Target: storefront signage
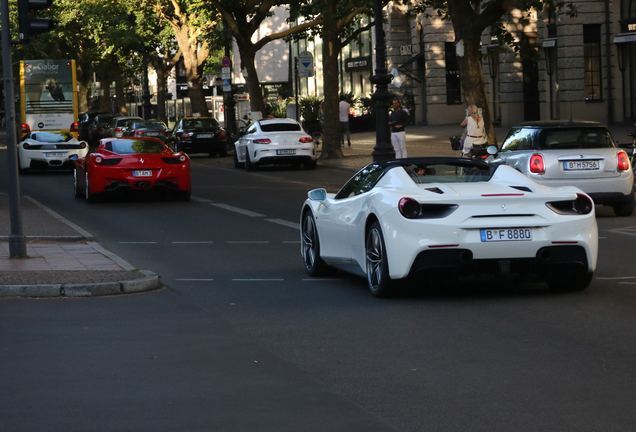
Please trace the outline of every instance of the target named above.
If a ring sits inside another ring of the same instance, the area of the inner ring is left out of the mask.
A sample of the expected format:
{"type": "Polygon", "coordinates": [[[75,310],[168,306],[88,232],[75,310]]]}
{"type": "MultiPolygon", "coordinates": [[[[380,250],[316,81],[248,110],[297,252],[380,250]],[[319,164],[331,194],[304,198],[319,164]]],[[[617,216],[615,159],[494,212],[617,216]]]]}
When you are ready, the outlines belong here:
{"type": "Polygon", "coordinates": [[[350,58],[345,60],[345,71],[348,72],[358,71],[365,70],[371,70],[371,66],[372,64],[370,55],[369,57],[364,57],[350,58]]]}
{"type": "Polygon", "coordinates": [[[636,31],[636,23],[632,24],[628,24],[628,31],[636,31]]]}
{"type": "Polygon", "coordinates": [[[410,56],[412,55],[412,46],[410,45],[403,45],[401,46],[400,47],[400,55],[405,56],[407,55],[410,56]]]}

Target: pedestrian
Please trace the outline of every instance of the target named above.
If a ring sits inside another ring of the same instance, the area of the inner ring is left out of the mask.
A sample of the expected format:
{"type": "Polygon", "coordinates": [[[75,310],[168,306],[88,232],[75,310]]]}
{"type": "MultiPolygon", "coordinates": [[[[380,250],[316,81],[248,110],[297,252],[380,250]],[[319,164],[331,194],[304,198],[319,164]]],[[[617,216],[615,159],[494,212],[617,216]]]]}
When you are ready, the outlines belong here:
{"type": "Polygon", "coordinates": [[[390,115],[390,120],[389,124],[391,127],[391,141],[395,151],[395,155],[396,159],[405,158],[407,157],[405,132],[405,127],[409,122],[409,116],[404,109],[402,109],[401,104],[398,98],[394,98],[393,103],[393,110],[390,115]]]}
{"type": "Polygon", "coordinates": [[[264,105],[264,110],[265,118],[268,118],[271,114],[271,106],[268,102],[267,98],[265,98],[263,99],[264,105]]]}
{"type": "Polygon", "coordinates": [[[475,105],[470,105],[467,110],[467,115],[460,125],[461,128],[466,128],[466,135],[462,152],[462,157],[469,157],[475,146],[480,146],[487,143],[487,139],[485,135],[484,123],[483,118],[479,116],[479,108],[475,105]]]}
{"type": "Polygon", "coordinates": [[[339,105],[339,117],[341,129],[341,147],[344,147],[344,139],[346,134],[348,145],[350,148],[351,144],[350,139],[349,116],[350,105],[345,100],[345,96],[341,94],[339,105]]]}

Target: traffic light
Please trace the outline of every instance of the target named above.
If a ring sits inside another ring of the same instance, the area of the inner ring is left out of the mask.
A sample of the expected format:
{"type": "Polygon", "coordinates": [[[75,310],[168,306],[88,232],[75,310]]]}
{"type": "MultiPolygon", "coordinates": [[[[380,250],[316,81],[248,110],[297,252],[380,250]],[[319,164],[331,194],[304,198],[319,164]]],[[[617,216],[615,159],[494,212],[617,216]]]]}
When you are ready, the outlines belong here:
{"type": "Polygon", "coordinates": [[[30,40],[31,36],[52,30],[55,24],[52,19],[40,18],[36,18],[32,12],[36,10],[44,9],[50,7],[54,0],[18,0],[19,32],[19,42],[24,43],[30,40]]]}

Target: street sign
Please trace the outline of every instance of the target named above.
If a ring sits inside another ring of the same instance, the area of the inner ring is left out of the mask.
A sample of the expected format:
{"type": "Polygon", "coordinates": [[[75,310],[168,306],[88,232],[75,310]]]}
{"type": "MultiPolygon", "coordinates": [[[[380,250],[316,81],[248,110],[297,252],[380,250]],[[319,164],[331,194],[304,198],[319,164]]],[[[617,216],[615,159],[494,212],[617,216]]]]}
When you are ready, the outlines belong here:
{"type": "Polygon", "coordinates": [[[308,51],[303,51],[298,54],[298,76],[302,78],[313,77],[314,75],[314,61],[313,54],[308,51]]]}
{"type": "Polygon", "coordinates": [[[226,92],[230,92],[231,90],[231,86],[230,79],[224,79],[223,91],[226,92]]]}
{"type": "Polygon", "coordinates": [[[223,67],[222,70],[222,79],[231,79],[231,68],[229,67],[223,67]]]}
{"type": "Polygon", "coordinates": [[[230,67],[230,61],[229,57],[225,56],[222,59],[222,67],[230,67]]]}

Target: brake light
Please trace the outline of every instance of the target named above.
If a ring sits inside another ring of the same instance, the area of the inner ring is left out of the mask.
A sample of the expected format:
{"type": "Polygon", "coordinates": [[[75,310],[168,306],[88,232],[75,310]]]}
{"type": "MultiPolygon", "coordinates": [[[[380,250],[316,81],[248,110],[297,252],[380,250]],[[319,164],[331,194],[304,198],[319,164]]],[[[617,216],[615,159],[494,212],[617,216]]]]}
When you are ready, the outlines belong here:
{"type": "Polygon", "coordinates": [[[24,143],[23,146],[24,149],[30,149],[31,147],[32,146],[27,143],[24,143]]]}
{"type": "Polygon", "coordinates": [[[310,137],[301,137],[299,141],[299,142],[304,143],[314,142],[312,141],[314,140],[310,137]]]}
{"type": "Polygon", "coordinates": [[[271,140],[269,139],[254,139],[253,142],[255,144],[267,144],[271,143],[271,140]]]}
{"type": "Polygon", "coordinates": [[[134,136],[141,136],[143,135],[143,131],[136,130],[138,131],[134,131],[134,136]]]}
{"type": "Polygon", "coordinates": [[[70,128],[70,132],[78,132],[78,124],[79,123],[75,122],[71,124],[70,128]]]}
{"type": "Polygon", "coordinates": [[[101,164],[103,162],[103,158],[100,156],[96,156],[94,160],[96,164],[101,164]]]}
{"type": "Polygon", "coordinates": [[[86,142],[81,142],[80,144],[80,148],[84,149],[84,148],[88,147],[87,146],[86,142]]]}
{"type": "Polygon", "coordinates": [[[418,217],[421,211],[421,207],[419,202],[412,198],[401,198],[398,204],[398,208],[400,212],[404,217],[409,219],[413,219],[418,217]]]}
{"type": "Polygon", "coordinates": [[[180,155],[179,159],[181,162],[185,162],[187,158],[185,155],[180,155]]]}
{"type": "Polygon", "coordinates": [[[217,137],[220,139],[226,139],[226,136],[224,131],[223,131],[219,133],[217,137]]]}
{"type": "Polygon", "coordinates": [[[21,127],[22,134],[27,134],[31,132],[30,126],[27,124],[22,124],[21,127]]]}
{"type": "Polygon", "coordinates": [[[116,132],[122,132],[123,130],[124,129],[120,127],[117,127],[113,130],[116,132]]]}
{"type": "Polygon", "coordinates": [[[618,171],[627,171],[631,168],[630,167],[629,159],[627,155],[624,151],[620,151],[617,156],[618,160],[618,171]]]}
{"type": "Polygon", "coordinates": [[[531,156],[530,161],[530,170],[532,173],[541,174],[545,173],[545,170],[544,163],[542,155],[538,154],[535,154],[531,156]]]}

